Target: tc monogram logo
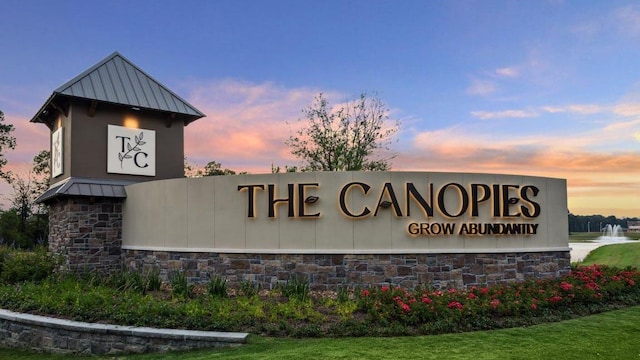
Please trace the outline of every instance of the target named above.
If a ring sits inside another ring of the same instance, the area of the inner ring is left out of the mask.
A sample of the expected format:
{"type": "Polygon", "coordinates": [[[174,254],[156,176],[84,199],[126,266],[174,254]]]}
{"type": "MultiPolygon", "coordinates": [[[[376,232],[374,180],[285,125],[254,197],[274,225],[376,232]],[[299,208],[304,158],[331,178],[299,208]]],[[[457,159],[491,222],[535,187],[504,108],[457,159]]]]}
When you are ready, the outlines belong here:
{"type": "Polygon", "coordinates": [[[140,134],[134,136],[134,143],[132,147],[130,137],[120,136],[115,137],[121,140],[121,152],[118,153],[118,158],[121,164],[121,168],[123,168],[123,162],[129,159],[133,160],[134,165],[140,168],[145,168],[149,166],[146,160],[150,154],[142,151],[141,147],[147,143],[143,140],[144,132],[140,132],[140,134]],[[145,160],[139,160],[142,156],[145,160]]]}
{"type": "Polygon", "coordinates": [[[63,172],[63,128],[59,128],[52,134],[51,169],[51,173],[54,178],[62,174],[63,172]]]}
{"type": "Polygon", "coordinates": [[[108,125],[108,155],[107,172],[112,173],[149,176],[155,176],[155,166],[156,162],[155,153],[155,131],[151,130],[121,127],[121,126],[108,125]]]}

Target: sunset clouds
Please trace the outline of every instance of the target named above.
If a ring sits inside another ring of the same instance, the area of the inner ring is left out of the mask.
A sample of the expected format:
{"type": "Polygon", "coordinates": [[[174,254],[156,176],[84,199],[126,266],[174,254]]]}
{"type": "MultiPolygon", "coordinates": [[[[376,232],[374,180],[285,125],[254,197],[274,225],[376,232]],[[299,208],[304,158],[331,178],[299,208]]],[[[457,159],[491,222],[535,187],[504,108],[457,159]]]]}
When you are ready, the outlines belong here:
{"type": "MultiPolygon", "coordinates": [[[[492,112],[474,111],[470,115],[484,121],[471,125],[459,125],[412,133],[404,131],[399,141],[402,145],[393,150],[398,155],[393,161],[393,170],[483,172],[509,173],[567,178],[573,199],[580,212],[596,211],[598,206],[606,206],[610,211],[614,204],[629,216],[635,211],[631,194],[640,192],[640,156],[634,151],[623,150],[629,141],[637,143],[638,137],[630,129],[638,129],[639,119],[630,120],[636,104],[625,104],[610,106],[595,104],[545,105],[535,110],[507,110],[492,112]],[[490,121],[516,120],[542,116],[546,113],[570,113],[587,116],[601,114],[600,121],[580,131],[554,133],[553,129],[545,129],[544,134],[517,133],[501,136],[495,133],[496,125],[490,121]],[[623,196],[631,200],[616,200],[607,205],[590,202],[586,198],[603,198],[602,193],[623,196]]],[[[186,153],[188,158],[202,164],[212,159],[236,170],[257,173],[269,172],[272,164],[279,166],[297,164],[297,160],[291,156],[284,142],[299,124],[300,110],[310,105],[313,98],[320,91],[312,89],[288,89],[270,84],[256,84],[227,80],[219,82],[195,84],[191,91],[190,100],[206,113],[207,117],[189,126],[186,131],[186,153]]]]}
{"type": "MultiPolygon", "coordinates": [[[[9,169],[27,172],[34,154],[50,146],[47,127],[28,122],[52,91],[116,50],[208,116],[185,127],[185,153],[190,163],[201,166],[216,160],[225,168],[252,173],[270,173],[272,166],[300,165],[284,143],[302,124],[303,111],[320,92],[334,105],[357,97],[362,92],[377,92],[402,126],[391,149],[393,170],[487,172],[559,177],[568,179],[569,206],[572,213],[626,216],[640,216],[640,71],[640,6],[631,0],[570,2],[564,1],[520,2],[437,2],[421,1],[393,2],[341,1],[269,3],[257,1],[248,7],[232,2],[202,2],[167,5],[145,0],[127,2],[127,12],[109,2],[88,2],[82,5],[42,1],[35,7],[26,2],[8,2],[3,26],[11,31],[0,36],[0,48],[12,56],[0,56],[0,107],[9,123],[16,125],[17,149],[8,152],[9,169]],[[111,22],[86,21],[98,12],[111,22]],[[65,18],[65,26],[51,27],[51,19],[65,18]],[[152,7],[154,16],[139,17],[152,7]],[[190,15],[186,17],[175,16],[180,10],[190,15]]],[[[3,182],[0,192],[6,198],[11,190],[3,182]]]]}
{"type": "Polygon", "coordinates": [[[310,89],[287,89],[270,83],[256,84],[228,79],[220,81],[190,83],[188,86],[189,100],[208,116],[188,126],[185,130],[185,154],[190,161],[201,164],[214,160],[240,171],[261,172],[271,172],[271,165],[280,166],[296,162],[284,146],[284,142],[300,125],[297,120],[303,115],[301,110],[311,105],[313,98],[321,91],[310,89]]]}
{"type": "MultiPolygon", "coordinates": [[[[640,157],[630,144],[640,144],[640,104],[626,103],[611,106],[592,104],[549,105],[530,110],[471,111],[470,116],[482,121],[415,132],[403,131],[396,147],[391,150],[398,156],[392,161],[392,170],[422,171],[489,172],[568,178],[571,210],[580,213],[596,212],[599,207],[631,216],[635,213],[640,191],[640,157]],[[545,114],[572,113],[585,116],[600,114],[600,119],[589,127],[569,134],[546,129],[544,134],[514,133],[504,136],[494,132],[498,125],[491,122],[540,117],[545,114]]],[[[254,83],[229,79],[210,81],[199,81],[182,84],[187,100],[207,115],[185,128],[185,153],[189,161],[202,166],[213,160],[221,163],[225,168],[252,173],[270,173],[271,166],[300,165],[283,142],[304,123],[298,121],[303,115],[301,110],[309,106],[321,90],[308,88],[288,88],[270,83],[254,83]]],[[[7,120],[15,125],[18,148],[9,153],[9,169],[24,174],[29,168],[32,158],[38,151],[48,148],[48,130],[43,124],[31,124],[26,117],[7,114],[7,120]]],[[[336,92],[325,92],[325,96],[333,102],[344,100],[345,96],[336,92]]]]}

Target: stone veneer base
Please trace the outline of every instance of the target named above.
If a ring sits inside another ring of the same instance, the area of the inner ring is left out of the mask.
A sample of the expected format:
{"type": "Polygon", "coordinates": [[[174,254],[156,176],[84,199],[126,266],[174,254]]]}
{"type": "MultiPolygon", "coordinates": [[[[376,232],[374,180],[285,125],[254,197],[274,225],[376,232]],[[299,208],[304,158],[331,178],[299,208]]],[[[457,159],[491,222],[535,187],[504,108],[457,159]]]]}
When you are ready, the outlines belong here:
{"type": "Polygon", "coordinates": [[[309,282],[310,289],[319,291],[328,290],[334,291],[346,286],[351,288],[387,285],[414,288],[419,285],[428,284],[437,288],[458,288],[509,283],[534,278],[555,278],[570,272],[570,251],[493,253],[404,254],[246,254],[137,250],[124,248],[123,253],[125,270],[159,270],[162,278],[166,281],[172,271],[183,271],[191,282],[207,282],[211,277],[218,276],[226,278],[230,286],[237,287],[245,280],[267,289],[271,289],[295,276],[301,277],[309,282]]]}
{"type": "Polygon", "coordinates": [[[74,272],[80,272],[97,271],[101,273],[111,273],[122,269],[121,253],[122,239],[122,208],[123,199],[116,198],[88,197],[80,197],[76,196],[55,199],[47,203],[49,207],[49,249],[53,254],[61,256],[64,260],[62,270],[74,272]]]}
{"type": "Polygon", "coordinates": [[[238,333],[161,329],[86,323],[34,315],[17,313],[6,310],[0,309],[0,342],[3,346],[29,349],[51,353],[61,353],[91,355],[97,355],[106,354],[111,355],[132,353],[161,352],[225,346],[238,346],[246,342],[247,333],[238,333]]]}

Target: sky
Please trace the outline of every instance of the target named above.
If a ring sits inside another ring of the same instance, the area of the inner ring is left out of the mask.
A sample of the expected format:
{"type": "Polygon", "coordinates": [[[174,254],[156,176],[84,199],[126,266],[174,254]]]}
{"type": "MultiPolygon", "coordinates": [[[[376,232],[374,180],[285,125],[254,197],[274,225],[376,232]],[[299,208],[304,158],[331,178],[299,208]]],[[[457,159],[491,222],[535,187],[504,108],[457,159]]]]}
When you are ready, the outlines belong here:
{"type": "MultiPolygon", "coordinates": [[[[567,179],[569,211],[579,215],[598,214],[640,218],[640,10],[637,1],[535,0],[499,1],[383,1],[379,0],[267,1],[121,0],[99,1],[3,0],[0,6],[0,107],[8,123],[14,124],[18,147],[7,152],[8,170],[26,173],[35,154],[49,147],[49,132],[45,125],[28,123],[56,88],[116,51],[207,115],[185,128],[185,155],[190,163],[202,165],[215,159],[225,168],[252,173],[269,173],[272,166],[300,165],[284,143],[300,124],[303,109],[309,107],[320,92],[335,105],[358,97],[360,93],[377,93],[402,126],[391,147],[393,171],[438,171],[532,175],[567,179]]],[[[11,188],[3,182],[0,192],[4,198],[11,196],[11,188]]]]}

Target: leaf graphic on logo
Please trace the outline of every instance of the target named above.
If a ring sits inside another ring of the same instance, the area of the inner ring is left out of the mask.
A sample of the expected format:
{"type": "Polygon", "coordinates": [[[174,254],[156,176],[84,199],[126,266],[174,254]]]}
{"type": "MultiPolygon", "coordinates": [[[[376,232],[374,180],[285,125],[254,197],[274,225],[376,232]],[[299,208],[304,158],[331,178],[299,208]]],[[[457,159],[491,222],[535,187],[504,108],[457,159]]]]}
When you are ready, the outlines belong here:
{"type": "Polygon", "coordinates": [[[141,131],[139,138],[139,140],[142,140],[143,138],[144,133],[142,132],[141,131]]]}
{"type": "Polygon", "coordinates": [[[129,155],[125,155],[124,158],[125,159],[130,159],[133,157],[129,155]]]}
{"type": "Polygon", "coordinates": [[[130,151],[132,150],[132,148],[130,144],[128,142],[127,145],[127,150],[130,151]]]}
{"type": "Polygon", "coordinates": [[[137,144],[141,146],[142,146],[146,144],[146,142],[145,141],[141,141],[137,144]]]}
{"type": "Polygon", "coordinates": [[[120,160],[122,163],[123,159],[123,155],[120,153],[118,153],[119,162],[120,160]]]}
{"type": "Polygon", "coordinates": [[[134,136],[135,142],[136,143],[140,142],[139,141],[139,139],[137,135],[134,136]]]}
{"type": "Polygon", "coordinates": [[[141,149],[137,146],[133,148],[133,151],[141,151],[141,149]]]}

